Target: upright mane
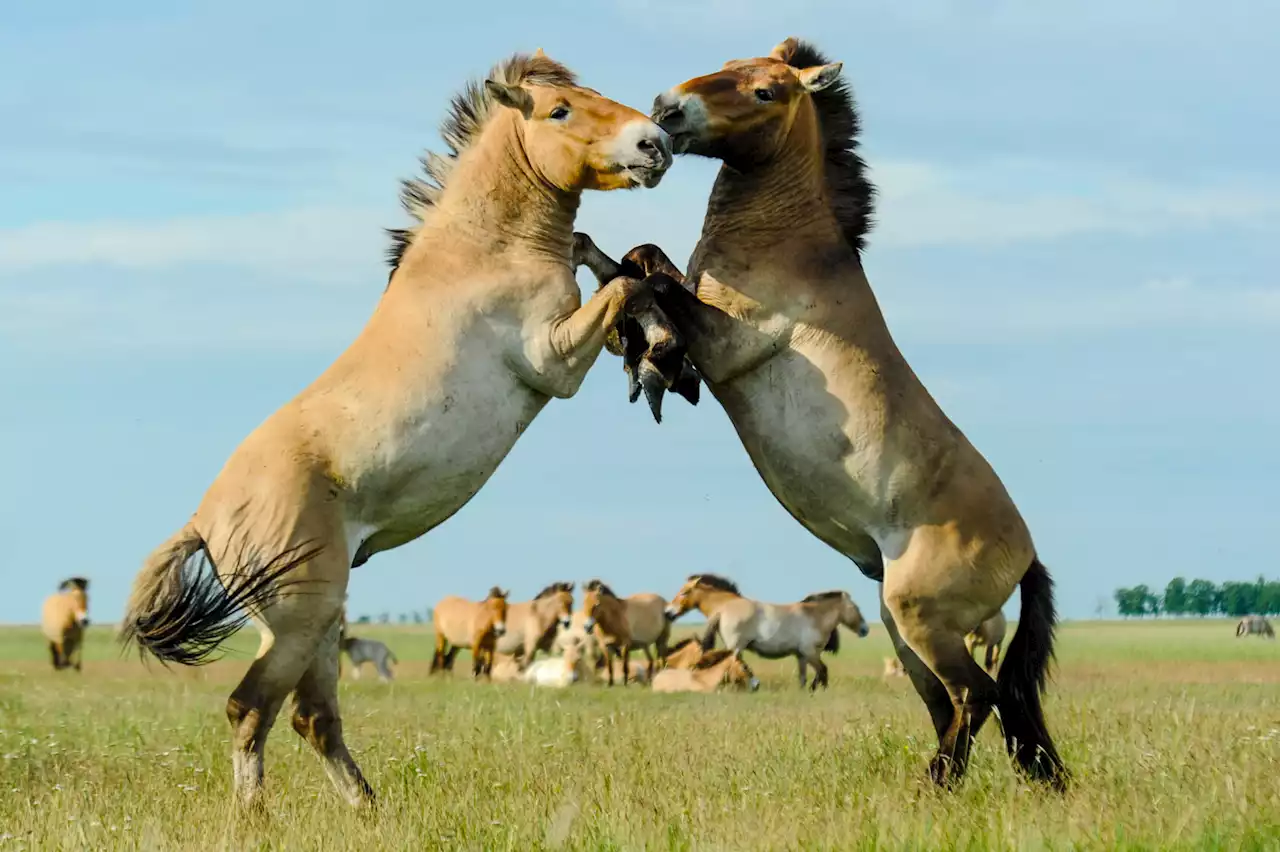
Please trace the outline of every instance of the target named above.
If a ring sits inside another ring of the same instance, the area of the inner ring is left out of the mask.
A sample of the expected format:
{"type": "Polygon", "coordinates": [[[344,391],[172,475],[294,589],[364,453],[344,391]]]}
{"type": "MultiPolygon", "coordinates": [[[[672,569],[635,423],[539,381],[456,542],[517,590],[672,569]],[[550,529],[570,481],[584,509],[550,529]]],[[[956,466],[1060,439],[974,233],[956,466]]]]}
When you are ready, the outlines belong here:
{"type": "Polygon", "coordinates": [[[534,600],[540,600],[562,592],[572,592],[574,585],[572,582],[557,582],[549,585],[540,591],[534,598],[534,600]]]}
{"type": "Polygon", "coordinates": [[[735,583],[719,575],[713,574],[696,574],[690,576],[688,579],[696,584],[723,591],[729,592],[736,595],[742,595],[735,583]]]}
{"type": "MultiPolygon", "coordinates": [[[[492,113],[495,103],[480,80],[472,79],[452,98],[448,112],[440,127],[440,134],[448,149],[445,155],[428,152],[419,158],[424,177],[403,179],[400,196],[402,205],[417,223],[409,228],[387,229],[391,242],[386,256],[393,275],[421,226],[444,192],[448,177],[461,154],[477,139],[492,113]]],[[[577,86],[576,75],[566,67],[540,54],[516,54],[493,67],[487,78],[509,85],[577,86]]]]}
{"type": "Polygon", "coordinates": [[[811,594],[802,599],[801,603],[811,603],[818,602],[840,598],[844,596],[845,592],[841,590],[832,590],[811,594]]]}
{"type": "Polygon", "coordinates": [[[493,586],[489,591],[485,599],[494,599],[496,598],[505,599],[508,593],[497,586],[493,586]]]}
{"type": "MultiPolygon", "coordinates": [[[[875,188],[868,177],[866,164],[858,152],[861,124],[851,88],[842,76],[837,82],[820,91],[811,94],[817,114],[825,148],[825,173],[833,211],[849,244],[860,256],[865,246],[866,236],[873,226],[875,188]]],[[[791,52],[783,58],[791,68],[800,69],[829,64],[830,60],[808,42],[799,40],[792,42],[791,52]]]]}
{"type": "Polygon", "coordinates": [[[722,662],[734,653],[731,649],[719,649],[706,652],[693,666],[693,670],[700,670],[710,668],[722,662]]]}
{"type": "Polygon", "coordinates": [[[89,582],[86,578],[77,576],[68,578],[61,582],[58,587],[58,591],[67,591],[73,588],[76,588],[82,591],[86,590],[89,582]]]}
{"type": "Polygon", "coordinates": [[[618,597],[614,591],[607,585],[598,579],[593,579],[584,586],[584,591],[597,591],[601,594],[616,598],[618,597]]]}

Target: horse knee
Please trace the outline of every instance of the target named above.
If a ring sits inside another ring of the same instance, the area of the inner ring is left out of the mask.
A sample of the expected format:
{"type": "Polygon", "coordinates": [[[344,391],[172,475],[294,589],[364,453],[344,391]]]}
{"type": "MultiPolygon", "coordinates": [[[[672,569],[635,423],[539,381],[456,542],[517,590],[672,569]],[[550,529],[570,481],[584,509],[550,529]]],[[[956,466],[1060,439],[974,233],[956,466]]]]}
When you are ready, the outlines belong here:
{"type": "Polygon", "coordinates": [[[340,718],[335,707],[326,702],[318,702],[300,701],[294,710],[291,721],[293,729],[320,753],[326,754],[335,747],[336,741],[340,735],[340,718]]]}

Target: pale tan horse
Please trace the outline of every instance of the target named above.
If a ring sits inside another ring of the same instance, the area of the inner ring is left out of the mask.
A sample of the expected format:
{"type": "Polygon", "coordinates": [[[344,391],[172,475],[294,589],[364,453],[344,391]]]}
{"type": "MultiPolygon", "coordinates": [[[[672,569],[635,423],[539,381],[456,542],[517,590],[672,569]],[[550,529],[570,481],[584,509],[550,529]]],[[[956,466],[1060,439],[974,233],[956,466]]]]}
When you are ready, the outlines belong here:
{"type": "Polygon", "coordinates": [[[872,215],[873,190],[857,151],[858,114],[840,69],[811,46],[789,38],[766,57],[728,62],[721,70],[684,82],[655,99],[654,117],[672,136],[675,151],[722,160],[686,280],[653,245],[635,248],[627,257],[650,275],[661,308],[679,328],[693,363],[728,415],[756,468],[778,501],[813,534],[856,563],[865,575],[882,582],[882,619],[933,721],[939,744],[929,774],[942,785],[963,777],[972,737],[998,705],[1008,748],[1025,772],[1064,790],[1068,777],[1044,722],[1041,700],[1051,659],[1056,618],[1052,582],[1023,519],[993,468],[936,403],[895,345],[864,272],[860,255],[872,215]],[[1021,583],[1022,613],[996,682],[967,653],[964,637],[1000,608],[1021,583]]]}
{"type": "Polygon", "coordinates": [[[1235,637],[1239,638],[1249,635],[1258,635],[1273,639],[1276,637],[1273,627],[1265,617],[1258,615],[1249,615],[1241,619],[1237,626],[1235,637]]]}
{"type": "Polygon", "coordinates": [[[70,667],[80,672],[82,665],[82,647],[84,630],[89,623],[87,589],[90,581],[82,577],[71,577],[59,584],[58,591],[44,601],[42,609],[42,632],[47,640],[53,668],[57,670],[70,667]]]}
{"type": "Polygon", "coordinates": [[[995,615],[980,624],[977,628],[966,635],[966,646],[968,653],[972,654],[976,648],[985,647],[984,668],[988,674],[995,676],[1000,654],[1001,647],[1004,643],[1007,631],[1007,621],[1002,611],[998,611],[995,615]]]}
{"type": "Polygon", "coordinates": [[[336,788],[354,805],[370,800],[373,794],[344,743],[337,700],[338,616],[351,568],[419,537],[452,516],[479,491],[549,399],[574,396],[611,330],[639,295],[653,301],[636,283],[624,281],[602,288],[583,305],[571,265],[572,225],[583,191],[655,186],[670,164],[669,139],[648,117],[578,85],[571,71],[540,53],[513,57],[456,96],[441,132],[450,152],[425,158],[426,179],[406,181],[401,199],[417,223],[395,234],[390,281],[362,334],[314,383],[264,422],[236,449],[186,525],[147,559],[136,578],[121,636],[164,660],[192,665],[206,658],[251,612],[263,634],[258,656],[228,702],[236,796],[246,804],[259,797],[266,737],[289,692],[294,692],[293,726],[319,753],[336,788]]]}
{"type": "Polygon", "coordinates": [[[884,668],[881,676],[888,678],[901,677],[906,677],[906,671],[901,661],[897,656],[884,658],[884,668]]]}
{"type": "Polygon", "coordinates": [[[484,600],[478,603],[456,596],[448,596],[440,600],[434,608],[432,620],[435,637],[435,648],[430,673],[452,670],[457,653],[465,648],[471,652],[473,677],[488,676],[492,671],[498,639],[506,633],[509,610],[506,591],[494,586],[484,600]]]}
{"type": "Polygon", "coordinates": [[[630,651],[639,649],[645,654],[650,681],[658,664],[666,656],[666,645],[670,632],[670,624],[664,613],[667,605],[665,599],[656,594],[642,593],[619,598],[611,588],[598,579],[593,579],[584,586],[582,610],[585,616],[587,629],[594,633],[603,652],[602,661],[607,671],[607,682],[611,687],[614,683],[614,656],[622,659],[621,675],[624,687],[628,682],[630,671],[630,651]]]}
{"type": "Polygon", "coordinates": [[[549,585],[538,593],[531,601],[509,604],[506,622],[506,632],[498,638],[497,654],[514,656],[521,668],[531,663],[539,651],[550,652],[558,632],[569,627],[573,611],[573,594],[574,584],[570,582],[557,582],[549,585]]]}
{"type": "Polygon", "coordinates": [[[739,653],[728,649],[705,651],[690,668],[665,668],[653,677],[652,688],[655,692],[692,692],[711,693],[726,687],[756,691],[759,686],[759,681],[739,653]]]}
{"type": "Polygon", "coordinates": [[[808,665],[816,669],[811,689],[829,686],[829,671],[821,656],[822,651],[838,651],[838,627],[842,624],[865,639],[869,629],[860,611],[847,592],[835,591],[814,594],[797,603],[785,604],[764,603],[743,597],[733,582],[716,574],[691,575],[667,608],[667,617],[672,620],[695,608],[707,616],[707,626],[702,643],[705,651],[713,647],[717,633],[724,638],[726,647],[739,652],[749,650],[769,660],[793,656],[797,659],[800,687],[806,686],[808,665]]]}

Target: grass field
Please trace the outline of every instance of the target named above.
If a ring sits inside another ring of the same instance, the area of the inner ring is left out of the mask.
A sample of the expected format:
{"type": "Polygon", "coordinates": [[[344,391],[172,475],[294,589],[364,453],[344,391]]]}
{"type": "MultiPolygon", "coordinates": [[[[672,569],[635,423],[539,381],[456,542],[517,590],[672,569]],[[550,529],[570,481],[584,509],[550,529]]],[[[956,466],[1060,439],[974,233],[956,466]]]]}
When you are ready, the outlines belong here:
{"type": "Polygon", "coordinates": [[[107,627],[92,628],[83,674],[51,671],[37,629],[0,627],[0,850],[21,849],[715,849],[1273,849],[1280,848],[1280,642],[1235,639],[1231,623],[1071,623],[1061,627],[1057,674],[1047,704],[1048,720],[1075,781],[1065,799],[1031,788],[1014,775],[993,724],[982,732],[964,786],[950,795],[933,789],[924,775],[934,744],[926,713],[906,681],[879,677],[888,642],[878,625],[864,641],[845,633],[828,692],[812,696],[797,691],[793,664],[751,661],[765,684],[757,694],[656,695],[637,687],[531,691],[529,687],[472,683],[466,676],[426,678],[431,639],[425,628],[368,627],[361,634],[388,641],[402,661],[393,685],[345,681],[342,692],[347,738],[380,798],[372,816],[350,811],[333,792],[316,758],[283,720],[267,746],[267,817],[240,817],[231,808],[225,699],[257,641],[251,634],[238,636],[228,660],[200,670],[166,671],[120,658],[107,627]]]}

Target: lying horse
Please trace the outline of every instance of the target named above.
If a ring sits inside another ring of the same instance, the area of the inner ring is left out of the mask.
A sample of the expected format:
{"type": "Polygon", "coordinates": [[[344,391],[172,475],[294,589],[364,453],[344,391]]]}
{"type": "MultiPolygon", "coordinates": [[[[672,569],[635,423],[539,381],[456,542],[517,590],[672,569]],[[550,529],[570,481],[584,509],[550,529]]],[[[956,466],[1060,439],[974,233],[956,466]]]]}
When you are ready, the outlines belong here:
{"type": "Polygon", "coordinates": [[[498,653],[515,657],[522,667],[530,664],[539,651],[550,652],[559,630],[568,628],[573,611],[573,582],[558,582],[549,585],[537,594],[533,600],[509,605],[506,620],[506,632],[499,637],[496,649],[498,653]]]}
{"type": "Polygon", "coordinates": [[[433,612],[433,623],[435,634],[435,652],[429,673],[452,669],[455,658],[461,649],[469,649],[472,656],[474,677],[487,676],[491,673],[498,639],[505,634],[508,614],[507,592],[494,586],[484,600],[478,603],[456,596],[447,596],[438,603],[433,612]]]}
{"type": "Polygon", "coordinates": [[[672,621],[695,607],[709,619],[702,645],[706,649],[713,647],[717,633],[723,636],[727,648],[738,652],[749,650],[769,660],[792,656],[797,657],[799,681],[802,688],[807,684],[807,666],[812,665],[816,671],[811,689],[829,685],[829,670],[820,655],[823,650],[838,650],[837,627],[842,624],[865,638],[868,628],[858,608],[845,591],[833,591],[811,595],[800,602],[791,604],[762,603],[743,597],[733,582],[714,574],[691,575],[667,608],[667,617],[672,621]]]}
{"type": "Polygon", "coordinates": [[[578,84],[572,71],[540,53],[514,56],[456,96],[441,132],[450,152],[424,158],[425,179],[405,181],[401,199],[416,223],[392,233],[391,271],[385,292],[363,332],[321,377],[259,426],[232,454],[187,524],[148,558],[137,575],[120,636],[163,660],[185,664],[202,663],[251,614],[262,634],[258,656],[228,701],[236,797],[246,805],[259,799],[267,734],[290,692],[297,696],[292,725],[318,753],[338,791],[353,804],[367,803],[373,795],[344,741],[338,702],[338,616],[351,570],[379,553],[415,540],[454,515],[481,489],[548,401],[575,395],[619,318],[652,295],[633,279],[614,280],[583,303],[571,263],[574,219],[584,191],[655,187],[672,162],[669,139],[649,118],[578,84]]]}
{"type": "Polygon", "coordinates": [[[838,64],[807,44],[788,38],[767,56],[728,62],[718,70],[680,84],[655,98],[653,116],[670,135],[677,153],[711,157],[722,162],[685,278],[655,246],[640,246],[626,255],[646,272],[663,312],[675,323],[707,388],[724,408],[755,467],[777,500],[805,527],[881,584],[881,618],[933,722],[939,745],[929,768],[933,781],[948,786],[964,776],[972,738],[998,705],[1008,750],[1024,771],[1062,791],[1068,777],[1044,722],[1041,702],[1052,652],[1056,617],[1052,583],[1025,522],[991,465],[938,406],[892,339],[860,260],[875,195],[858,148],[859,116],[838,64]],[[1020,584],[1022,613],[996,681],[967,652],[964,636],[998,611],[1020,584]]]}
{"type": "Polygon", "coordinates": [[[87,592],[89,581],[81,576],[65,579],[59,586],[57,592],[46,599],[42,608],[42,631],[47,639],[53,667],[56,671],[69,667],[79,672],[82,666],[82,647],[84,631],[89,623],[87,592]]]}
{"type": "Polygon", "coordinates": [[[609,686],[614,684],[614,655],[620,655],[622,662],[622,681],[624,686],[629,682],[630,652],[634,649],[642,649],[648,663],[649,679],[652,680],[657,662],[665,657],[670,625],[664,614],[666,602],[660,595],[646,593],[636,594],[623,599],[618,597],[609,586],[595,578],[584,587],[583,610],[587,630],[594,633],[602,650],[609,686]]]}
{"type": "Polygon", "coordinates": [[[966,647],[971,655],[975,648],[985,646],[986,650],[985,654],[984,667],[988,674],[995,676],[1001,646],[1004,642],[1007,630],[1007,621],[1002,611],[998,611],[995,615],[980,624],[977,628],[966,635],[966,647]]]}
{"type": "Polygon", "coordinates": [[[710,693],[725,687],[755,691],[759,688],[759,681],[742,658],[740,653],[726,649],[705,652],[691,668],[665,668],[654,677],[651,688],[656,692],[695,692],[710,693]]]}
{"type": "Polygon", "coordinates": [[[1240,638],[1247,635],[1257,635],[1275,639],[1275,634],[1273,627],[1265,617],[1258,615],[1249,615],[1241,619],[1237,626],[1236,637],[1240,638]]]}

